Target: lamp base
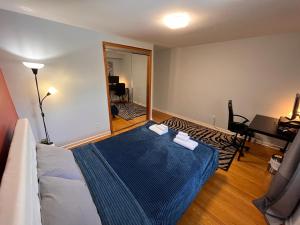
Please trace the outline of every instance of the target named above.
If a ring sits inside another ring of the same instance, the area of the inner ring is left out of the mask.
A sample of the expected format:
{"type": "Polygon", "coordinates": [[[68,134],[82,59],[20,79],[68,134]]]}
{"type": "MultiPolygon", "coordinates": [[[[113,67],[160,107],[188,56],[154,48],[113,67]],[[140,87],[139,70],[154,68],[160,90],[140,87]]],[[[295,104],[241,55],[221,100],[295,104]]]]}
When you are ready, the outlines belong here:
{"type": "Polygon", "coordinates": [[[52,142],[48,142],[47,139],[42,139],[40,143],[42,144],[49,145],[54,145],[54,143],[52,142]]]}

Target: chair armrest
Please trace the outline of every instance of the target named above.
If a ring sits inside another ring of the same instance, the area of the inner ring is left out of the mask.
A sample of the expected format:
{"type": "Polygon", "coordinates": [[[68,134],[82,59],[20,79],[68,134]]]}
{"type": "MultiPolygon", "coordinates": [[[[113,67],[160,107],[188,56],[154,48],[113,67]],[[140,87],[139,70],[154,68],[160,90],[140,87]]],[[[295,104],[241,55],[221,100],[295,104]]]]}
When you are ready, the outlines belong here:
{"type": "Polygon", "coordinates": [[[250,121],[245,117],[237,114],[233,115],[235,117],[239,117],[244,119],[245,120],[241,123],[246,123],[250,121]]]}

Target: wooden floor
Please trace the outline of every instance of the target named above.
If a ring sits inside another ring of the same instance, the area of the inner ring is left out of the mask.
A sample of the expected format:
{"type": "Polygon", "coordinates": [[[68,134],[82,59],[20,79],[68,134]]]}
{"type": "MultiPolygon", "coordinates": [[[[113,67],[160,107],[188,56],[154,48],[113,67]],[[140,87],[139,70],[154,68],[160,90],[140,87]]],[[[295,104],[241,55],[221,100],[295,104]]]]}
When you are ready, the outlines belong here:
{"type": "MultiPolygon", "coordinates": [[[[248,143],[251,149],[240,161],[234,160],[228,172],[218,169],[214,176],[209,179],[193,202],[179,221],[177,225],[261,225],[265,225],[266,223],[263,217],[253,205],[252,200],[263,195],[267,190],[271,179],[271,175],[266,170],[271,155],[278,152],[278,151],[256,144],[248,143]]],[[[171,116],[153,110],[153,120],[160,122],[171,117],[171,116]]],[[[113,135],[129,130],[145,123],[141,123],[129,128],[114,133],[113,135]]]]}
{"type": "Polygon", "coordinates": [[[262,146],[250,144],[251,150],[240,161],[234,160],[228,172],[219,169],[214,176],[207,182],[193,203],[186,212],[178,224],[183,225],[196,225],[216,224],[220,225],[225,224],[230,224],[241,225],[245,224],[249,225],[253,224],[266,224],[263,217],[253,205],[252,200],[263,195],[267,191],[271,176],[266,170],[268,160],[275,151],[262,146]]]}
{"type": "Polygon", "coordinates": [[[121,130],[132,126],[133,125],[138,124],[142,122],[146,121],[147,118],[146,115],[142,115],[144,116],[137,117],[131,120],[126,120],[120,117],[118,117],[112,118],[112,130],[113,132],[121,130]]]}

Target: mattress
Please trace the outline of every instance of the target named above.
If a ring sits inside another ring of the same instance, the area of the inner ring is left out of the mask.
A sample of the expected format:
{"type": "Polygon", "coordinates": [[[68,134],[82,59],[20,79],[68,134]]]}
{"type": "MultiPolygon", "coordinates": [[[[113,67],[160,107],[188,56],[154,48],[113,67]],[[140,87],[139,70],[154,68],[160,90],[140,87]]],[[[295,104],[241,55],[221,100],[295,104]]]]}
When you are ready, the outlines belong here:
{"type": "Polygon", "coordinates": [[[151,224],[156,225],[171,224],[175,224],[193,200],[203,185],[214,173],[218,166],[218,151],[212,147],[200,142],[198,146],[193,152],[173,142],[176,132],[170,129],[168,133],[160,136],[147,128],[154,123],[150,122],[145,125],[102,141],[77,148],[73,151],[74,157],[82,172],[90,191],[103,225],[110,224],[151,224]]]}

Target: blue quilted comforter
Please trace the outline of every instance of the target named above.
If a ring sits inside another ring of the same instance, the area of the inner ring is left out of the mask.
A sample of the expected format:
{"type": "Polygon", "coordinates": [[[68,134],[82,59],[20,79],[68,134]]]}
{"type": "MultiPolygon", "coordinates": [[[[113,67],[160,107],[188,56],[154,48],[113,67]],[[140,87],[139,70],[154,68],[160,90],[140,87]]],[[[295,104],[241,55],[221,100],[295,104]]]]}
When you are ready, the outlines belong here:
{"type": "Polygon", "coordinates": [[[218,151],[202,142],[193,152],[171,141],[177,134],[171,130],[167,134],[160,136],[148,129],[152,122],[149,123],[130,131],[96,143],[77,148],[73,152],[75,158],[84,176],[101,219],[103,225],[140,225],[144,224],[163,225],[171,225],[175,224],[195,197],[201,187],[211,175],[213,175],[218,166],[218,151]]]}

